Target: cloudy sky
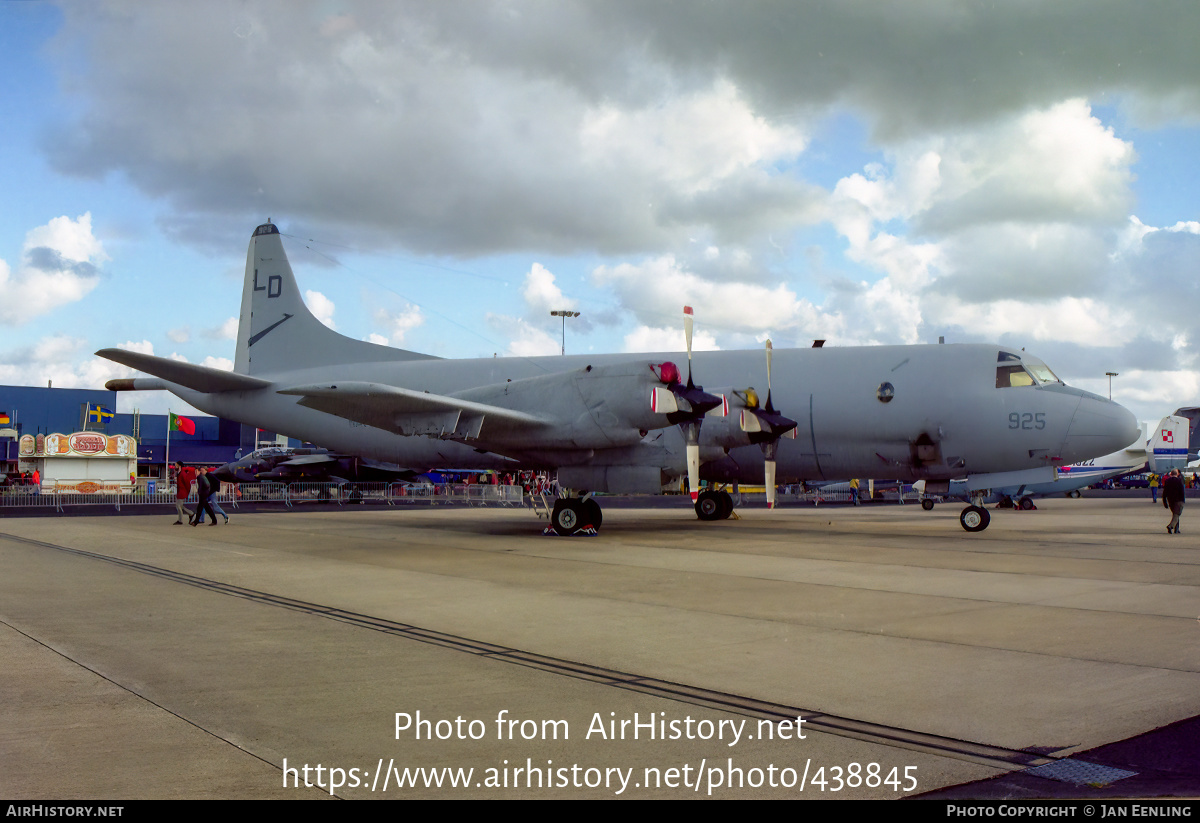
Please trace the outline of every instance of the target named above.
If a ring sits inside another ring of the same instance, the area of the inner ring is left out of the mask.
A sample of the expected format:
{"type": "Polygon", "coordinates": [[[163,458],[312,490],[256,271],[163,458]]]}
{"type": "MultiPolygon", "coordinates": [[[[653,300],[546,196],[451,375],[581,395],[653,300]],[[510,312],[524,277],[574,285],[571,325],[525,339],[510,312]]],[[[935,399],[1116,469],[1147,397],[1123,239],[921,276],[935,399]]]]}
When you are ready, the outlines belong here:
{"type": "MultiPolygon", "coordinates": [[[[90,354],[113,344],[215,366],[231,366],[246,244],[253,228],[269,217],[280,226],[293,267],[315,313],[344,334],[450,357],[557,354],[563,328],[550,309],[577,309],[565,332],[568,352],[681,348],[681,306],[693,304],[701,347],[807,346],[818,336],[836,345],[991,341],[1030,349],[1070,383],[1104,393],[1112,370],[1114,397],[1146,420],[1200,400],[1200,48],[1200,3],[1102,0],[677,2],[646,0],[127,3],[0,1],[0,383],[92,387],[128,372],[90,354]]],[[[166,403],[141,394],[121,399],[158,412],[166,403]]]]}

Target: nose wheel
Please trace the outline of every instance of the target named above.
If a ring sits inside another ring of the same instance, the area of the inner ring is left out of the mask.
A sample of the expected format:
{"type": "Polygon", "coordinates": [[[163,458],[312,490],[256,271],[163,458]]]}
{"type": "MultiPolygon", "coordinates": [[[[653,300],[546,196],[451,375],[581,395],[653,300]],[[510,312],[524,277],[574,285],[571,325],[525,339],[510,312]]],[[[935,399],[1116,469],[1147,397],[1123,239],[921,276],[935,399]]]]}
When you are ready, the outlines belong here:
{"type": "Polygon", "coordinates": [[[985,508],[973,505],[964,509],[960,515],[960,522],[963,528],[969,532],[979,532],[985,530],[988,526],[990,522],[990,514],[985,508]]]}

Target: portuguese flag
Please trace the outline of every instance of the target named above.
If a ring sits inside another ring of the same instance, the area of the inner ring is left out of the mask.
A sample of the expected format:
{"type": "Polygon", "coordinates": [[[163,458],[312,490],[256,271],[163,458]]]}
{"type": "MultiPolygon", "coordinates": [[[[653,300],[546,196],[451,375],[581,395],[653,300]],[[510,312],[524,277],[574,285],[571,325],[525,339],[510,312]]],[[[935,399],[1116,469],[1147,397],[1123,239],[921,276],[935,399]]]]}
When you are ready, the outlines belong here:
{"type": "Polygon", "coordinates": [[[180,416],[170,413],[169,431],[181,431],[189,435],[195,435],[195,425],[193,421],[188,418],[180,416]]]}

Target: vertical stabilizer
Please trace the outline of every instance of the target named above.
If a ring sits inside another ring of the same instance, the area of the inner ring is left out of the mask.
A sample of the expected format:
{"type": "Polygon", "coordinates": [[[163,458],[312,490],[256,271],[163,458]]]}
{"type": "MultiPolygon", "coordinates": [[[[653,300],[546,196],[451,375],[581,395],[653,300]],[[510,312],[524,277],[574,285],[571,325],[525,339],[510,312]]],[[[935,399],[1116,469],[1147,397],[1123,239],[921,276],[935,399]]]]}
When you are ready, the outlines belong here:
{"type": "Polygon", "coordinates": [[[1188,418],[1190,423],[1188,444],[1189,460],[1195,460],[1200,449],[1200,407],[1183,407],[1176,410],[1173,415],[1188,418]]]}
{"type": "Polygon", "coordinates": [[[235,372],[253,375],[282,372],[311,367],[348,363],[424,359],[429,356],[352,339],[329,329],[314,316],[303,302],[284,249],[278,228],[269,222],[255,229],[248,247],[235,360],[235,372]]]}
{"type": "Polygon", "coordinates": [[[1175,468],[1184,469],[1188,460],[1188,443],[1189,421],[1186,417],[1172,415],[1163,418],[1147,443],[1148,469],[1154,473],[1161,474],[1175,468]]]}

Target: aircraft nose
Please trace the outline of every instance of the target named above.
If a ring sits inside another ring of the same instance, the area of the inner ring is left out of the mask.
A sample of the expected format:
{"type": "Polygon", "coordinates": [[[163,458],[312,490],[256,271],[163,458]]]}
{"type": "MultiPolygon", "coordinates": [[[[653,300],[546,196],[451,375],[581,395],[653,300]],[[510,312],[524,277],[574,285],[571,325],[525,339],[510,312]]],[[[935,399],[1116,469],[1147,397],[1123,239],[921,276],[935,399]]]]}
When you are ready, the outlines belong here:
{"type": "Polygon", "coordinates": [[[1126,448],[1140,438],[1140,429],[1133,414],[1120,405],[1100,396],[1090,394],[1082,397],[1073,418],[1064,442],[1063,453],[1064,462],[1068,464],[1109,454],[1126,448]]]}

